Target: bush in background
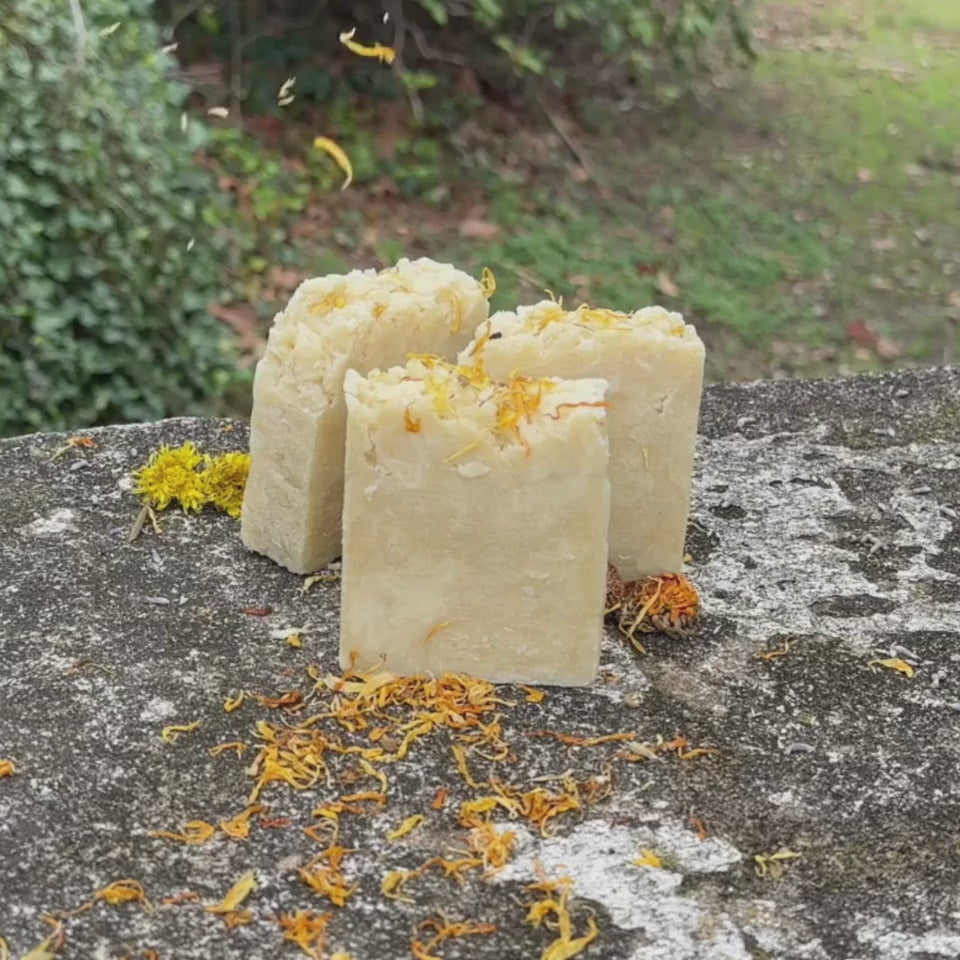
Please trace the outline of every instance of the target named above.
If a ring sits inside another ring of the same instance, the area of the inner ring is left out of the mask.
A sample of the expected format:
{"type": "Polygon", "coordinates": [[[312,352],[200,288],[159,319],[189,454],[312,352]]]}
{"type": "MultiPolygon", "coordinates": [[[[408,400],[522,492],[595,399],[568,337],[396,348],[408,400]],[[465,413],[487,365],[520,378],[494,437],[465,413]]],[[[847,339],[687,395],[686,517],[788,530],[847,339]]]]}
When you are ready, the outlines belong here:
{"type": "MultiPolygon", "coordinates": [[[[471,35],[501,51],[515,71],[545,76],[561,87],[569,80],[589,83],[597,78],[597,68],[627,69],[637,79],[666,63],[681,70],[693,71],[710,41],[717,40],[748,55],[751,51],[746,21],[749,0],[478,0],[473,4],[458,0],[417,0],[417,4],[435,25],[433,40],[443,49],[450,35],[471,35]]],[[[346,2],[343,12],[355,6],[346,2]]]]}
{"type": "Polygon", "coordinates": [[[0,190],[0,290],[0,435],[126,420],[146,420],[176,413],[198,412],[227,385],[235,365],[225,342],[225,330],[205,309],[217,293],[219,259],[210,236],[218,217],[211,175],[193,163],[189,127],[185,135],[178,111],[186,92],[168,80],[169,57],[163,54],[148,0],[0,0],[0,169],[4,170],[0,190]]]}
{"type": "Polygon", "coordinates": [[[348,81],[368,97],[389,96],[404,87],[418,110],[421,94],[443,112],[464,89],[463,74],[468,71],[488,91],[509,92],[531,79],[558,90],[591,92],[629,82],[653,93],[654,81],[671,74],[670,88],[677,90],[707,62],[710,51],[752,56],[747,17],[752,0],[411,0],[405,5],[386,0],[215,0],[191,6],[186,16],[177,0],[157,0],[158,19],[175,30],[186,60],[214,58],[229,66],[231,91],[235,103],[241,96],[254,113],[272,106],[278,82],[289,73],[297,74],[297,94],[328,103],[344,98],[343,72],[334,64],[350,56],[337,46],[338,32],[357,26],[357,41],[390,45],[397,51],[397,70],[385,71],[375,63],[365,72],[352,62],[348,81]],[[249,66],[242,78],[235,75],[242,64],[249,66]]]}

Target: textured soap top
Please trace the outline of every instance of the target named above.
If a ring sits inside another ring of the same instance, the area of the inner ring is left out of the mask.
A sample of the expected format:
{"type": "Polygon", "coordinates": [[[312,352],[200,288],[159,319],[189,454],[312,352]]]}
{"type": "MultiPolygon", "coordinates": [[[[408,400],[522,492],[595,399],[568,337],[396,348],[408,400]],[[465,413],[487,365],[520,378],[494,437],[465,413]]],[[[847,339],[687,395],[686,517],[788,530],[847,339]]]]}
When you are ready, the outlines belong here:
{"type": "Polygon", "coordinates": [[[268,340],[267,353],[278,369],[279,378],[295,388],[297,383],[321,384],[330,394],[339,388],[342,372],[336,362],[349,355],[362,362],[368,335],[377,338],[384,333],[379,327],[395,328],[399,337],[424,324],[438,309],[448,312],[450,333],[469,328],[484,319],[485,301],[479,282],[451,265],[423,258],[413,261],[402,259],[396,266],[382,270],[358,270],[306,280],[297,289],[285,309],[276,316],[268,340]]]}
{"type": "Polygon", "coordinates": [[[483,368],[481,346],[470,364],[455,365],[430,355],[411,356],[405,366],[371,371],[365,378],[351,370],[345,375],[344,390],[350,406],[363,405],[372,411],[397,410],[407,434],[429,433],[432,425],[444,431],[450,427],[462,428],[481,441],[491,437],[501,446],[518,444],[529,449],[529,443],[545,432],[553,432],[566,411],[585,408],[596,418],[604,417],[606,381],[599,379],[562,380],[555,378],[514,377],[505,382],[493,382],[483,368]]]}
{"type": "MultiPolygon", "coordinates": [[[[695,327],[685,322],[681,314],[656,306],[645,307],[630,314],[618,311],[582,305],[573,310],[566,310],[560,302],[545,300],[534,305],[518,307],[516,311],[503,311],[493,314],[489,320],[489,327],[482,326],[478,334],[499,334],[505,337],[537,336],[545,342],[573,341],[592,336],[623,338],[625,334],[632,338],[652,341],[673,339],[687,341],[698,341],[695,327]]],[[[465,353],[472,351],[469,345],[465,353]]]]}

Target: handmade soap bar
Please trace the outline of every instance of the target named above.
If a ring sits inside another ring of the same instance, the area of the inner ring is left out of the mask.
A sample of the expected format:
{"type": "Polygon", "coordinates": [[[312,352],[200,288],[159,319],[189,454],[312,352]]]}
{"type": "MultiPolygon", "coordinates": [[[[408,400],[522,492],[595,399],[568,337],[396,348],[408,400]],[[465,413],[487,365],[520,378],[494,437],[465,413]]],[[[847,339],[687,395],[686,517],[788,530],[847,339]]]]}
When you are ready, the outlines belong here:
{"type": "Polygon", "coordinates": [[[348,407],[340,662],[363,669],[381,664],[396,674],[464,672],[494,681],[575,685],[591,683],[597,669],[604,608],[609,506],[608,454],[603,380],[529,380],[521,377],[497,386],[487,379],[479,362],[460,368],[421,357],[401,367],[363,377],[350,370],[343,385],[348,407]]]}
{"type": "Polygon", "coordinates": [[[566,312],[557,302],[544,301],[534,306],[495,314],[479,326],[474,342],[463,351],[459,362],[470,362],[478,343],[484,344],[487,369],[492,378],[501,378],[515,372],[529,376],[602,377],[608,381],[611,498],[610,559],[625,580],[681,569],[704,364],[704,347],[693,326],[685,323],[680,315],[655,306],[629,314],[585,307],[566,312]]]}
{"type": "Polygon", "coordinates": [[[480,283],[452,266],[422,259],[414,261],[401,260],[396,267],[381,271],[366,270],[308,280],[299,286],[285,310],[276,316],[264,355],[257,367],[251,423],[251,468],[242,509],[241,537],[245,545],[297,573],[309,572],[340,555],[345,413],[341,384],[348,368],[364,371],[403,361],[407,351],[429,351],[452,359],[489,311],[480,283]]]}

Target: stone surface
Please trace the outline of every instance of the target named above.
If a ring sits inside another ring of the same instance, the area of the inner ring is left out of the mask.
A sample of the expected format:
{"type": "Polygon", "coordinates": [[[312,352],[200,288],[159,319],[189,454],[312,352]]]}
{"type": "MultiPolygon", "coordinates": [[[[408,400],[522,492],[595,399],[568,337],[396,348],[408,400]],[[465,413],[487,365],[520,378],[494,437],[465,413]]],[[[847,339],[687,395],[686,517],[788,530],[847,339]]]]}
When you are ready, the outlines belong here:
{"type": "MultiPolygon", "coordinates": [[[[555,934],[524,924],[523,887],[542,868],[577,880],[572,910],[578,933],[592,913],[601,932],[582,956],[596,960],[845,960],[930,960],[960,956],[960,370],[947,369],[824,382],[777,382],[709,387],[706,396],[688,551],[707,614],[692,641],[650,638],[643,657],[609,633],[603,651],[603,679],[587,690],[550,690],[544,702],[504,710],[504,730],[519,759],[504,775],[514,782],[573,769],[579,777],[611,770],[616,786],[608,802],[557,818],[554,837],[544,839],[517,823],[521,845],[508,868],[487,882],[472,874],[463,887],[431,874],[412,885],[414,905],[384,900],[378,887],[386,870],[416,865],[464,839],[452,811],[429,810],[436,786],[447,785],[458,802],[472,794],[453,768],[445,731],[414,746],[410,761],[391,767],[390,807],[375,817],[353,818],[344,828],[348,872],[361,888],[343,909],[332,908],[300,883],[290,864],[316,849],[299,829],[329,792],[267,788],[271,816],[292,818],[290,829],[255,829],[248,840],[185,846],[150,838],[147,831],[231,816],[243,808],[252,781],[234,755],[208,756],[208,747],[227,740],[254,742],[254,722],[278,713],[249,703],[227,715],[221,702],[239,687],[266,692],[308,687],[307,665],[336,670],[338,585],[320,582],[304,594],[301,579],[241,549],[236,521],[217,515],[162,514],[162,533],[124,539],[138,508],[126,477],[159,444],[193,439],[210,451],[237,449],[247,440],[244,425],[190,419],[89,431],[99,445],[50,458],[65,438],[44,434],[0,442],[0,757],[14,759],[18,773],[0,781],[0,930],[17,958],[47,935],[43,913],[75,907],[116,878],[138,878],[154,901],[187,889],[213,904],[246,869],[259,877],[252,925],[231,930],[196,903],[144,912],[138,905],[99,906],[67,922],[66,958],[223,958],[295,957],[296,947],[281,942],[274,917],[281,909],[331,909],[330,946],[360,960],[404,958],[417,922],[437,912],[497,924],[497,933],[449,941],[438,952],[447,959],[536,960],[555,934]],[[718,754],[625,764],[618,743],[580,749],[525,734],[544,728],[585,735],[634,730],[645,740],[681,733],[718,754]],[[778,881],[756,875],[752,856],[788,848],[801,854],[778,881]],[[919,662],[914,678],[867,664],[892,649],[919,662]],[[427,824],[395,844],[384,833],[413,812],[430,813],[427,824]],[[162,726],[199,720],[203,726],[169,745],[159,739],[162,726]],[[305,628],[299,651],[271,634],[286,625],[305,628]],[[663,870],[630,865],[645,846],[664,857],[663,870]],[[701,817],[710,836],[698,840],[690,816],[701,817]],[[758,659],[790,638],[786,656],[758,659]],[[275,611],[264,618],[242,612],[263,605],[275,611]]],[[[475,773],[497,772],[477,759],[475,773]]]]}

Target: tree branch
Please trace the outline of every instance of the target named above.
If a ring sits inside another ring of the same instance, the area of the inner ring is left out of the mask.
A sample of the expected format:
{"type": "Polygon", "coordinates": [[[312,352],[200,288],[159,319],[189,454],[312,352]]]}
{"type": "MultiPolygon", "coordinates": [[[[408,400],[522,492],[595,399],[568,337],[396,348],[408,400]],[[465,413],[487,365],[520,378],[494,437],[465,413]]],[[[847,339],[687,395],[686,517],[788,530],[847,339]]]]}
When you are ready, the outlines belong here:
{"type": "Polygon", "coordinates": [[[403,76],[406,70],[402,60],[407,28],[406,20],[403,8],[403,0],[395,0],[393,5],[394,33],[393,47],[395,52],[394,71],[403,86],[413,114],[415,123],[419,126],[423,122],[424,111],[422,101],[417,90],[408,84],[404,83],[403,76]]]}
{"type": "Polygon", "coordinates": [[[318,18],[319,14],[323,12],[326,6],[326,0],[320,0],[316,5],[312,13],[308,16],[294,20],[276,20],[261,30],[245,35],[241,43],[241,48],[244,49],[259,40],[284,34],[293,30],[300,30],[313,24],[318,18]]]}
{"type": "Polygon", "coordinates": [[[466,62],[464,58],[451,54],[445,54],[431,49],[421,28],[415,22],[406,23],[406,28],[413,38],[419,52],[424,59],[446,62],[459,66],[465,66],[466,62]]]}
{"type": "MultiPolygon", "coordinates": [[[[173,18],[169,27],[170,35],[172,36],[181,23],[201,8],[207,0],[193,0],[193,2],[185,4],[177,13],[173,18]]],[[[215,6],[219,7],[222,4],[223,0],[218,0],[215,6]]]]}
{"type": "Polygon", "coordinates": [[[69,0],[69,2],[76,38],[76,53],[78,66],[83,67],[85,62],[85,54],[87,38],[86,29],[82,10],[80,4],[80,0],[69,0]]]}

